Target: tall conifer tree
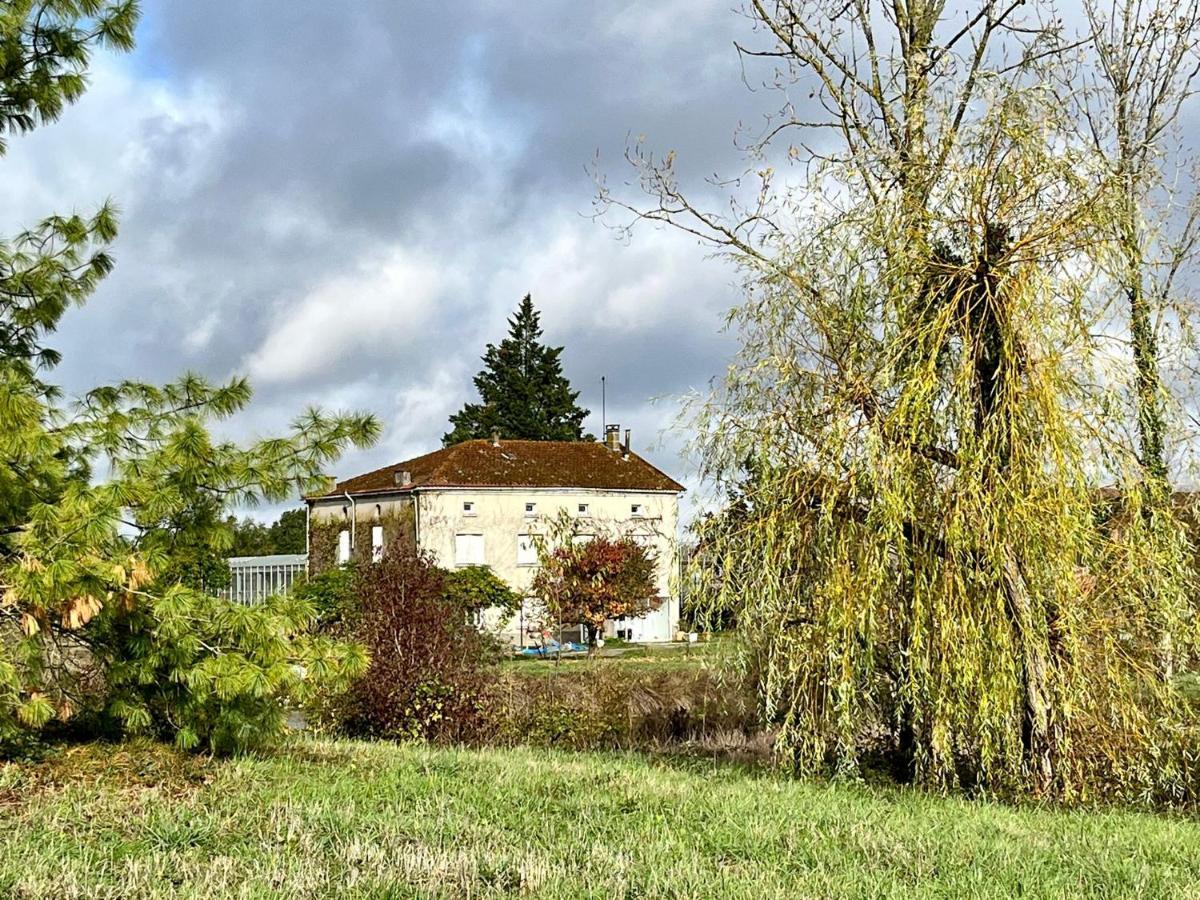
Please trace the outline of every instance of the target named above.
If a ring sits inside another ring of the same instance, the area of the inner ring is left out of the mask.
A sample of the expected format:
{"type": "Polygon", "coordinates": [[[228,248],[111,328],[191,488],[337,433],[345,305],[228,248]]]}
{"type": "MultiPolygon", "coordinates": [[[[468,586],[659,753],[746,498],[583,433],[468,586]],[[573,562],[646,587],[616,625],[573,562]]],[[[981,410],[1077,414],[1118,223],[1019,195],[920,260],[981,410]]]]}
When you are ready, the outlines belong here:
{"type": "Polygon", "coordinates": [[[541,342],[540,316],[533,306],[530,294],[526,295],[514,316],[509,319],[509,335],[498,345],[489,344],[483,357],[484,367],[474,379],[481,402],[467,404],[450,419],[452,429],[442,439],[446,446],[470,439],[491,437],[494,431],[504,438],[516,439],[576,441],[586,439],[581,424],[590,411],[577,405],[579,391],[573,391],[562,371],[561,355],[564,348],[547,346],[541,342]]]}

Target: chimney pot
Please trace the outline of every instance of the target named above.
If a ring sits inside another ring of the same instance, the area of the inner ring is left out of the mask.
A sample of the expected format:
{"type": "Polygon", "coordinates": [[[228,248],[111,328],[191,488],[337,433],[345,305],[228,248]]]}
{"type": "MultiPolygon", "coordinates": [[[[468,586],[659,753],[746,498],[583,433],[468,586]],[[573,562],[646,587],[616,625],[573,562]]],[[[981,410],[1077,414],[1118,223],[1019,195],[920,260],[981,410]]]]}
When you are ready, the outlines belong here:
{"type": "Polygon", "coordinates": [[[626,428],[624,434],[623,456],[627,459],[631,451],[631,429],[626,428]]]}
{"type": "Polygon", "coordinates": [[[496,447],[500,447],[500,434],[498,429],[493,429],[491,438],[492,446],[496,447]]]}

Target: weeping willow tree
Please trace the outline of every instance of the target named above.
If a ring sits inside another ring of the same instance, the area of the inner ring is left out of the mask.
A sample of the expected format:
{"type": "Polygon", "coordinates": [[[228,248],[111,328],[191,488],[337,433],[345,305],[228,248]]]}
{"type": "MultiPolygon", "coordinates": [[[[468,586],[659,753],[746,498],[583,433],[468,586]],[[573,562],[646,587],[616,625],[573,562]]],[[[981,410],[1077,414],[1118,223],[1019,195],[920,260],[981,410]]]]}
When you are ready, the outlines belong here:
{"type": "Polygon", "coordinates": [[[747,473],[739,519],[702,535],[697,574],[716,608],[735,611],[767,718],[779,727],[778,745],[800,771],[857,771],[871,752],[883,751],[902,779],[1081,798],[1103,791],[1156,799],[1194,797],[1197,779],[1182,699],[1163,673],[1162,654],[1194,661],[1197,635],[1184,590],[1155,590],[1143,573],[1178,569],[1184,556],[1149,536],[1121,484],[1140,475],[1137,454],[1107,417],[1126,388],[1128,361],[1108,351],[1104,274],[1121,193],[1102,157],[1080,138],[1051,75],[1066,50],[1056,29],[1016,15],[1021,4],[985,3],[953,20],[938,2],[891,4],[753,1],[748,9],[766,46],[741,53],[775,60],[774,84],[809,93],[804,107],[790,102],[751,150],[762,159],[754,190],[725,215],[711,215],[683,194],[670,155],[660,160],[637,145],[630,154],[656,204],[647,210],[601,188],[601,203],[696,234],[733,259],[746,275],[747,300],[730,315],[742,348],[720,389],[698,405],[696,446],[705,474],[718,483],[747,473]],[[802,178],[780,178],[767,163],[783,141],[802,178]],[[1105,508],[1096,485],[1115,482],[1116,509],[1105,508]]]}

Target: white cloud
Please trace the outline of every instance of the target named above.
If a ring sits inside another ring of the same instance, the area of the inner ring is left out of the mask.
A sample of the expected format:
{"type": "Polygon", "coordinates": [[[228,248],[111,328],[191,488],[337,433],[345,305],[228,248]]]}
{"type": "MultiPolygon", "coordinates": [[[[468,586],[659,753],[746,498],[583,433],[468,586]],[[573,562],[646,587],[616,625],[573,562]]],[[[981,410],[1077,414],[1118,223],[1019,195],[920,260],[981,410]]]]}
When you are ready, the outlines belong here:
{"type": "Polygon", "coordinates": [[[543,237],[514,256],[520,262],[499,272],[491,285],[494,302],[508,313],[519,297],[531,291],[546,321],[556,332],[575,331],[625,334],[663,327],[719,329],[726,306],[736,300],[732,290],[712,289],[722,283],[733,283],[732,271],[715,261],[704,261],[704,251],[689,239],[671,231],[646,229],[636,234],[630,245],[615,240],[611,231],[576,216],[574,221],[565,222],[548,241],[543,237]]]}
{"type": "Polygon", "coordinates": [[[188,194],[207,173],[213,150],[231,122],[215,94],[199,81],[182,85],[135,76],[129,59],[97,53],[89,77],[91,85],[82,101],[66,109],[60,121],[25,136],[9,136],[9,149],[4,161],[3,206],[0,221],[5,233],[52,213],[86,212],[110,197],[117,198],[121,207],[129,207],[151,191],[158,203],[188,194]]]}
{"type": "Polygon", "coordinates": [[[378,356],[418,344],[442,302],[460,281],[458,275],[430,259],[397,247],[383,255],[364,258],[350,274],[335,275],[322,281],[296,303],[285,302],[278,305],[268,335],[248,359],[245,365],[253,379],[272,384],[297,382],[333,372],[359,354],[378,356]]]}

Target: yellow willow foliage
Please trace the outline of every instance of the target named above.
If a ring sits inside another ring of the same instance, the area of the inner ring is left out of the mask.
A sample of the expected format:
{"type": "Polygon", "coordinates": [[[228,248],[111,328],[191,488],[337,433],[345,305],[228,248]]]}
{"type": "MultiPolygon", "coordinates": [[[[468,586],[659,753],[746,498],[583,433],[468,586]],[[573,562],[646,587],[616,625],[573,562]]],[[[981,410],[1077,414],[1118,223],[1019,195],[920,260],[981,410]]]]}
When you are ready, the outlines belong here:
{"type": "Polygon", "coordinates": [[[1097,335],[1107,324],[1097,281],[1112,193],[1100,166],[1059,138],[1036,96],[1012,95],[966,128],[941,180],[918,210],[900,188],[890,197],[859,198],[843,184],[835,203],[813,205],[802,233],[773,246],[773,266],[751,268],[751,297],[734,315],[743,350],[722,388],[700,408],[698,449],[707,473],[736,488],[738,502],[702,527],[694,574],[715,610],[735,613],[768,720],[779,728],[779,746],[800,771],[858,772],[868,758],[883,755],[905,777],[940,786],[1032,793],[1079,801],[1116,796],[1147,802],[1193,802],[1200,790],[1198,719],[1177,687],[1178,676],[1198,666],[1197,616],[1188,537],[1169,503],[1145,505],[1133,448],[1122,445],[1111,417],[1123,389],[1121,365],[1097,335]]]}

